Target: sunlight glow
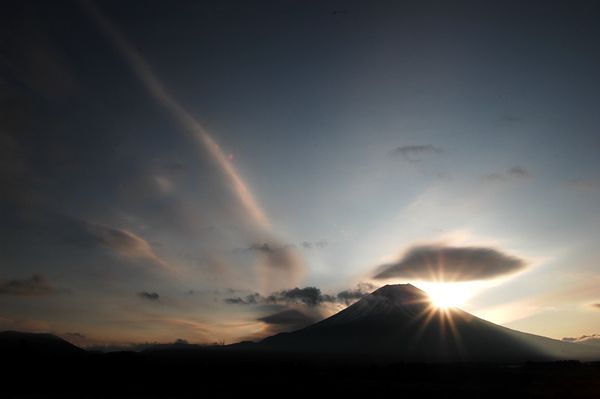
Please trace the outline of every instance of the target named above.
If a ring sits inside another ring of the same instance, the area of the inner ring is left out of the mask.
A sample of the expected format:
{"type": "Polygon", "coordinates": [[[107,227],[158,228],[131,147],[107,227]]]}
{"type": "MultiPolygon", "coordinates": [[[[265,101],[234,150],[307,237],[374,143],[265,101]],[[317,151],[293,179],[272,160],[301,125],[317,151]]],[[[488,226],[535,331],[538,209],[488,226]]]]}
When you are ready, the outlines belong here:
{"type": "Polygon", "coordinates": [[[472,294],[468,287],[462,284],[440,283],[429,284],[424,288],[430,298],[432,305],[438,308],[444,308],[457,307],[465,304],[472,294]]]}

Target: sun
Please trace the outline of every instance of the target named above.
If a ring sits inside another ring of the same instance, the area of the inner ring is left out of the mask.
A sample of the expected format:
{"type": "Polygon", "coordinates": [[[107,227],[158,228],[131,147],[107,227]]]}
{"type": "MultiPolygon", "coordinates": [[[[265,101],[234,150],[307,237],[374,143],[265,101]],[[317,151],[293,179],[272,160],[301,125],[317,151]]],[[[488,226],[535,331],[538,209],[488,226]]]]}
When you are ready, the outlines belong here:
{"type": "Polygon", "coordinates": [[[432,304],[435,308],[444,309],[461,306],[471,297],[471,293],[468,288],[460,284],[442,283],[430,284],[424,288],[428,295],[432,304]]]}

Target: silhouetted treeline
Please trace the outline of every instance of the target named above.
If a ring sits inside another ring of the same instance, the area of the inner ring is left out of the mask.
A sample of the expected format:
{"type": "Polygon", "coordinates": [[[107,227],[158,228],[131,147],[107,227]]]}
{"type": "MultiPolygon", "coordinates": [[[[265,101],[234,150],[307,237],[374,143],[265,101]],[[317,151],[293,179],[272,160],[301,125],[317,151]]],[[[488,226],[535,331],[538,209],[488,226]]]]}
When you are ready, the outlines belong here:
{"type": "Polygon", "coordinates": [[[239,392],[246,395],[257,394],[263,397],[342,395],[372,396],[387,393],[399,398],[414,395],[427,395],[484,397],[597,397],[600,392],[600,363],[565,362],[510,364],[464,363],[438,364],[389,362],[371,358],[270,354],[214,348],[197,348],[150,351],[146,352],[74,353],[62,356],[15,353],[2,359],[7,367],[2,379],[3,398],[38,398],[55,397],[66,398],[206,397],[225,396],[239,392]]]}

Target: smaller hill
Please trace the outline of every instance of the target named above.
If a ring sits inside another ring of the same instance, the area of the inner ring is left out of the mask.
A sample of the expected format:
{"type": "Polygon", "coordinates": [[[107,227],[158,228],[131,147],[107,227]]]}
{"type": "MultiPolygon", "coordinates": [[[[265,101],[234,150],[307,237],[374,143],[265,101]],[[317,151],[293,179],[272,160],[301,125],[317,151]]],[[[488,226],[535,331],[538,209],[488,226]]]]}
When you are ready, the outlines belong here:
{"type": "Polygon", "coordinates": [[[34,333],[11,331],[0,332],[0,353],[4,356],[10,355],[27,356],[50,356],[57,357],[76,356],[84,354],[84,350],[55,335],[46,333],[34,333]]]}

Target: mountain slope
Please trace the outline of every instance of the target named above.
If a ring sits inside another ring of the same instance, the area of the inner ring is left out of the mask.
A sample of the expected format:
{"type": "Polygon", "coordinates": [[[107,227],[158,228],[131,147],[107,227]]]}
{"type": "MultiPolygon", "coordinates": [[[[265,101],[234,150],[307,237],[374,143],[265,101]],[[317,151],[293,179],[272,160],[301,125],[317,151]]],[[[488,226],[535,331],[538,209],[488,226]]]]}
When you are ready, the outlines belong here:
{"type": "Polygon", "coordinates": [[[8,355],[31,356],[74,356],[84,354],[84,350],[52,334],[42,333],[31,333],[11,331],[0,332],[0,353],[4,356],[8,355]]]}
{"type": "Polygon", "coordinates": [[[409,361],[512,361],[574,359],[586,360],[600,359],[600,351],[593,351],[576,345],[516,331],[496,325],[456,308],[441,310],[432,308],[425,292],[409,284],[384,286],[340,312],[322,321],[295,332],[279,334],[265,339],[258,344],[261,349],[280,352],[366,355],[371,356],[386,356],[409,361]]]}

